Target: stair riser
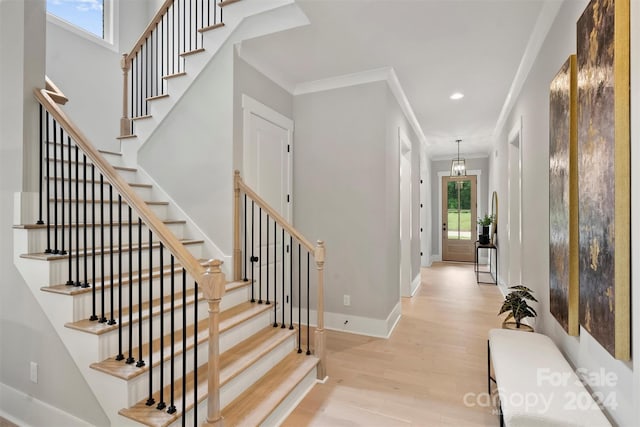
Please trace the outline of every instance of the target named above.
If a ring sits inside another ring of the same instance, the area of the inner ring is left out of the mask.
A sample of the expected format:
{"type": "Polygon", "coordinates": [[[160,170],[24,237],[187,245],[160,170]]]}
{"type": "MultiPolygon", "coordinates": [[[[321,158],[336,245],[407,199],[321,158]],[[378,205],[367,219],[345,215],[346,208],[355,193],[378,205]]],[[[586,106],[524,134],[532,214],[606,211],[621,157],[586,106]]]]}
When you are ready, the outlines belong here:
{"type": "Polygon", "coordinates": [[[271,323],[269,312],[263,312],[258,315],[247,320],[236,326],[225,331],[220,334],[220,339],[219,343],[220,347],[220,353],[222,353],[236,345],[246,338],[256,333],[271,323]]]}
{"type": "Polygon", "coordinates": [[[231,291],[227,291],[223,297],[220,304],[220,311],[223,311],[250,300],[250,287],[246,286],[244,287],[238,288],[231,291]]]}
{"type": "MultiPolygon", "coordinates": [[[[79,177],[85,180],[85,164],[80,155],[80,162],[75,162],[75,153],[71,162],[68,161],[66,152],[64,158],[60,160],[60,154],[58,151],[58,158],[54,160],[53,156],[48,159],[43,158],[43,168],[42,173],[43,177],[69,178],[70,176],[73,178],[79,177]],[[49,169],[47,171],[47,162],[49,169]]],[[[135,170],[117,168],[117,173],[129,182],[136,182],[137,174],[135,170]]],[[[91,162],[87,161],[86,166],[86,180],[92,180],[92,175],[95,181],[100,181],[100,173],[99,168],[95,167],[92,174],[91,162]]],[[[105,176],[104,181],[108,181],[105,176]]]]}
{"type": "MultiPolygon", "coordinates": [[[[104,270],[104,275],[111,276],[110,267],[113,259],[114,273],[119,274],[119,260],[122,255],[122,273],[128,273],[129,269],[129,252],[127,251],[120,254],[114,252],[113,257],[109,254],[105,254],[103,259],[99,254],[95,259],[95,273],[96,283],[100,281],[104,270]]],[[[68,275],[69,267],[68,258],[49,261],[49,269],[50,285],[53,285],[65,283],[69,279],[68,275]]],[[[201,258],[202,244],[190,244],[185,246],[192,254],[195,258],[201,258]]],[[[87,258],[87,276],[90,283],[93,283],[94,272],[93,263],[93,257],[87,258]]],[[[142,252],[141,263],[143,269],[149,269],[149,251],[146,247],[142,252]]],[[[132,271],[138,271],[138,251],[134,249],[132,256],[132,271]]],[[[152,254],[153,264],[154,268],[159,266],[159,248],[154,248],[152,254]]],[[[84,262],[84,257],[82,252],[79,261],[80,278],[84,280],[85,275],[84,262]]],[[[75,280],[77,258],[73,256],[71,264],[71,270],[75,280]]],[[[170,262],[168,252],[165,252],[165,266],[170,262]]]]}
{"type": "MultiPolygon", "coordinates": [[[[74,312],[73,321],[77,321],[87,319],[91,316],[93,295],[91,288],[88,292],[74,295],[74,312]]],[[[142,291],[142,301],[149,301],[149,291],[153,285],[152,297],[155,299],[160,296],[160,277],[154,277],[151,285],[148,280],[143,280],[142,291]]],[[[96,299],[99,305],[103,295],[107,305],[107,311],[110,311],[111,289],[111,282],[107,281],[103,292],[99,286],[96,290],[96,299]]],[[[171,275],[167,273],[164,277],[163,296],[171,296],[171,275]]],[[[129,305],[129,295],[130,287],[124,283],[122,286],[122,303],[125,308],[129,305]]],[[[175,292],[182,292],[182,272],[175,271],[174,282],[175,292]]],[[[137,304],[139,300],[139,294],[140,288],[136,282],[131,288],[133,305],[137,304]]],[[[114,303],[117,309],[120,293],[118,283],[116,279],[113,286],[113,293],[114,303]]],[[[193,289],[195,282],[187,275],[186,286],[187,290],[193,289]]],[[[137,275],[133,275],[133,280],[136,280],[137,275]]],[[[165,305],[165,310],[167,310],[168,305],[165,305]]]]}
{"type": "MultiPolygon", "coordinates": [[[[85,227],[72,227],[70,231],[68,227],[58,227],[57,234],[58,241],[60,247],[64,233],[65,250],[69,250],[69,234],[71,233],[73,248],[74,252],[78,243],[76,240],[76,232],[79,236],[79,245],[82,250],[84,247],[84,241],[85,227]]],[[[33,229],[29,230],[28,253],[41,253],[47,248],[47,231],[45,227],[44,229],[33,229]]],[[[133,243],[137,246],[138,240],[138,226],[137,223],[130,227],[127,223],[121,227],[121,234],[119,231],[120,227],[114,227],[113,234],[114,249],[117,249],[121,236],[123,245],[128,247],[129,237],[129,228],[131,228],[133,243]]],[[[102,244],[102,238],[99,225],[95,229],[95,245],[94,242],[94,231],[92,226],[86,227],[87,243],[87,248],[90,249],[94,247],[99,248],[102,244]]],[[[178,223],[170,223],[166,225],[178,239],[183,239],[184,224],[178,223]]],[[[106,247],[110,247],[111,237],[111,231],[109,226],[105,224],[104,233],[104,243],[106,247]]],[[[142,232],[143,242],[146,243],[149,239],[148,228],[143,224],[142,232]]],[[[51,241],[54,242],[54,229],[52,226],[51,231],[51,241]]]]}
{"type": "Polygon", "coordinates": [[[242,393],[246,389],[253,384],[295,349],[295,338],[292,336],[285,340],[261,358],[240,374],[225,384],[221,389],[221,407],[224,408],[242,393]]]}
{"type": "MultiPolygon", "coordinates": [[[[148,371],[128,381],[126,385],[128,390],[129,401],[129,405],[132,406],[139,401],[148,398],[149,394],[149,373],[148,371]]],[[[194,370],[194,349],[187,350],[186,357],[183,359],[183,354],[176,353],[174,359],[174,381],[175,393],[181,393],[183,372],[183,360],[186,362],[186,372],[188,373],[194,370]]],[[[171,359],[153,368],[152,383],[152,389],[154,393],[160,391],[160,369],[163,368],[163,387],[171,384],[171,359]]],[[[197,352],[199,369],[205,369],[201,366],[208,361],[208,342],[199,343],[197,352]]],[[[170,403],[170,395],[166,393],[163,397],[167,407],[170,403]]]]}
{"type": "MultiPolygon", "coordinates": [[[[95,206],[95,223],[108,223],[112,215],[115,222],[119,221],[118,203],[86,203],[86,219],[85,220],[84,205],[82,201],[78,208],[78,216],[76,216],[76,201],[71,202],[65,201],[64,205],[60,203],[55,203],[55,209],[53,201],[49,203],[49,222],[53,225],[55,221],[55,213],[57,212],[58,225],[62,220],[62,211],[64,206],[64,211],[65,223],[69,223],[70,213],[74,224],[76,221],[93,223],[93,211],[95,206]]],[[[148,204],[148,206],[159,219],[167,219],[167,205],[163,204],[148,204]]],[[[128,209],[123,202],[122,209],[123,221],[128,219],[128,209]]],[[[47,222],[47,210],[45,205],[43,212],[43,220],[47,222]]],[[[137,223],[137,216],[133,210],[133,221],[137,223]]]]}
{"type": "MultiPolygon", "coordinates": [[[[103,360],[118,354],[119,346],[119,332],[117,327],[109,332],[99,335],[99,356],[98,360],[103,360]]],[[[182,329],[182,315],[183,317],[182,303],[176,301],[176,310],[174,314],[174,330],[178,331],[182,329]]],[[[170,305],[167,304],[162,318],[164,323],[164,331],[165,335],[169,334],[171,329],[171,320],[170,305]]],[[[134,314],[134,319],[132,341],[133,349],[139,346],[139,327],[140,323],[136,321],[138,314],[137,310],[134,314]]],[[[123,339],[123,352],[128,355],[128,316],[124,316],[122,329],[123,339]]],[[[160,326],[161,318],[157,312],[153,317],[153,332],[152,339],[160,338],[160,326]]],[[[198,321],[208,318],[207,304],[205,300],[200,300],[198,304],[198,321]]],[[[149,341],[149,318],[147,317],[141,322],[143,344],[149,341]]],[[[194,306],[192,297],[187,304],[187,326],[193,324],[194,320],[194,306]]],[[[148,353],[143,353],[143,359],[148,363],[148,353]]],[[[148,310],[143,310],[143,317],[148,315],[148,310]]],[[[138,356],[137,352],[134,355],[137,361],[138,356]]],[[[99,317],[101,313],[97,313],[99,317]]]]}
{"type": "Polygon", "coordinates": [[[296,386],[289,394],[271,413],[262,423],[261,426],[267,427],[268,426],[280,425],[286,418],[296,407],[299,403],[309,392],[317,382],[317,367],[309,371],[309,372],[296,386]]]}
{"type": "MultiPolygon", "coordinates": [[[[118,193],[115,188],[112,190],[110,198],[109,184],[106,183],[101,186],[99,182],[92,183],[89,179],[86,186],[86,194],[84,186],[86,181],[82,178],[77,182],[74,177],[70,182],[65,174],[64,182],[58,176],[57,180],[53,178],[49,179],[44,183],[43,190],[46,194],[46,186],[48,180],[49,188],[49,193],[52,199],[56,193],[60,200],[62,197],[62,192],[64,191],[65,200],[73,199],[92,200],[118,200],[118,193]],[[101,187],[103,192],[102,198],[100,194],[101,187]],[[71,181],[71,190],[68,187],[71,181]],[[76,181],[78,186],[76,191],[76,181]]],[[[144,200],[152,200],[152,188],[146,187],[132,186],[133,191],[137,194],[144,200]]],[[[123,201],[123,214],[128,210],[127,205],[123,201]]]]}

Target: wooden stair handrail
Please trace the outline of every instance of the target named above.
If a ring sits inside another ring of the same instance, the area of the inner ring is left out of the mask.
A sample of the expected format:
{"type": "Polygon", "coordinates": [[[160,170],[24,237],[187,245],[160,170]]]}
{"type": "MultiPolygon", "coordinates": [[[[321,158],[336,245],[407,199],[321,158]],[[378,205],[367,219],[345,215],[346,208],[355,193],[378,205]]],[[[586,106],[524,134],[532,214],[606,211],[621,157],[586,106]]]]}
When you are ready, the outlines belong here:
{"type": "Polygon", "coordinates": [[[156,13],[141,35],[137,40],[129,53],[123,55],[123,66],[127,66],[135,56],[142,47],[146,39],[153,31],[155,27],[162,19],[166,10],[176,0],[165,0],[161,6],[158,9],[156,13]]]}
{"type": "Polygon", "coordinates": [[[239,171],[235,171],[234,179],[235,185],[273,218],[286,232],[302,244],[311,254],[315,254],[315,246],[311,243],[296,229],[283,217],[263,199],[248,186],[244,182],[241,177],[239,171]]]}
{"type": "Polygon", "coordinates": [[[144,201],[103,157],[93,145],[89,143],[87,137],[74,125],[60,108],[46,89],[35,89],[34,94],[38,100],[75,142],[110,184],[114,186],[125,201],[135,210],[137,214],[162,243],[179,261],[188,273],[198,282],[205,281],[205,269],[200,263],[186,248],[169,229],[153,212],[144,201]]]}
{"type": "Polygon", "coordinates": [[[49,78],[48,76],[45,76],[45,85],[46,83],[45,89],[53,100],[59,104],[64,105],[68,102],[68,98],[64,94],[49,78]]]}

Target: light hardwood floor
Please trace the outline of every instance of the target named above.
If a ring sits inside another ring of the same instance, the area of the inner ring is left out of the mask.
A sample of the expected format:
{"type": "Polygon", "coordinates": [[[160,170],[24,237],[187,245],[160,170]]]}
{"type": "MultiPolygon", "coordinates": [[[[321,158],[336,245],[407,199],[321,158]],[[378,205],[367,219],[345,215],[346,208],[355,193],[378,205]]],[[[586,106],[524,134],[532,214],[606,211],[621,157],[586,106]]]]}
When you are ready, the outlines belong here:
{"type": "Polygon", "coordinates": [[[486,393],[487,333],[490,328],[500,327],[501,319],[496,315],[503,297],[495,285],[476,285],[473,264],[435,263],[432,268],[423,269],[421,287],[413,298],[402,298],[402,317],[389,340],[331,331],[327,332],[327,345],[329,378],[326,384],[317,384],[282,425],[290,427],[319,426],[498,426],[499,422],[493,408],[465,404],[465,394],[469,403],[476,403],[475,394],[486,393]]]}

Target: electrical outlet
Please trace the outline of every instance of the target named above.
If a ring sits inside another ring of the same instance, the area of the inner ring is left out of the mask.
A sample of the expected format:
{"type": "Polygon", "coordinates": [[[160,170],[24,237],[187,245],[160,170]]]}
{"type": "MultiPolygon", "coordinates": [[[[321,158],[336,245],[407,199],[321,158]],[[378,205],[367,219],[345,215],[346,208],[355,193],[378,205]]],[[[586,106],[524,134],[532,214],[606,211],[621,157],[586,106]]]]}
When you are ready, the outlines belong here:
{"type": "Polygon", "coordinates": [[[343,302],[344,306],[349,306],[351,305],[350,300],[350,295],[345,294],[343,297],[343,302]]]}
{"type": "Polygon", "coordinates": [[[30,361],[30,378],[31,382],[38,384],[38,365],[37,363],[32,361],[31,363],[30,361]]]}

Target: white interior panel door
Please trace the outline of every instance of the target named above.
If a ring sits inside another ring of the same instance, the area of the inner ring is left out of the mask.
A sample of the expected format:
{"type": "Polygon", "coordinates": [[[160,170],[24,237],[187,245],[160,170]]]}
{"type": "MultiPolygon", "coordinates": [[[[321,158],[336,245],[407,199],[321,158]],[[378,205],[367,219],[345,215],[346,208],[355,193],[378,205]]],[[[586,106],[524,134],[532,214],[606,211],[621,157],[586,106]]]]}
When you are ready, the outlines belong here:
{"type": "MultiPolygon", "coordinates": [[[[244,143],[243,174],[245,182],[280,215],[291,223],[291,163],[293,122],[265,106],[247,98],[243,98],[244,114],[244,143]]],[[[253,262],[254,294],[255,300],[260,303],[278,303],[278,313],[282,306],[282,282],[289,283],[289,239],[285,232],[284,247],[282,228],[276,225],[272,217],[256,205],[251,216],[251,205],[247,205],[249,221],[253,216],[254,241],[248,251],[253,251],[253,256],[258,258],[258,262],[253,262]]],[[[285,307],[290,302],[288,287],[285,293],[285,307]]]]}

